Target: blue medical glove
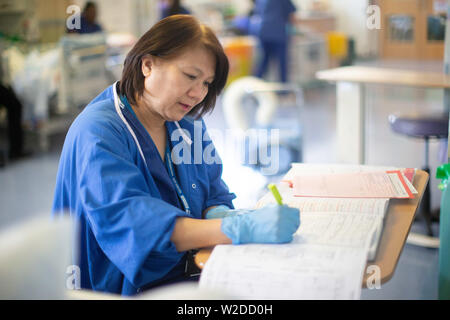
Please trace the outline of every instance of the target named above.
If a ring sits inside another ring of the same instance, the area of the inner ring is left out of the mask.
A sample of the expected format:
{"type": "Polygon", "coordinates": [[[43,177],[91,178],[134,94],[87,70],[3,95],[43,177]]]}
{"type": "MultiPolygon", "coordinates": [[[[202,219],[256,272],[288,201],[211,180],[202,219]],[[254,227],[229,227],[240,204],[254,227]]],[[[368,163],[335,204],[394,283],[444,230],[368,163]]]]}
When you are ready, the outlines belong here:
{"type": "Polygon", "coordinates": [[[285,205],[270,205],[259,209],[252,210],[245,214],[238,214],[226,217],[222,219],[221,229],[224,234],[231,239],[233,244],[258,243],[286,243],[292,241],[293,236],[300,224],[300,213],[298,209],[289,207],[285,205]]]}
{"type": "Polygon", "coordinates": [[[246,213],[251,211],[252,210],[244,209],[231,209],[228,207],[224,205],[220,205],[210,210],[205,214],[205,219],[221,219],[228,216],[233,216],[237,214],[241,214],[246,213]]]}
{"type": "Polygon", "coordinates": [[[229,215],[229,213],[233,210],[228,207],[229,206],[222,205],[220,205],[216,207],[212,209],[211,209],[206,213],[205,218],[206,219],[218,219],[223,218],[229,215]]]}

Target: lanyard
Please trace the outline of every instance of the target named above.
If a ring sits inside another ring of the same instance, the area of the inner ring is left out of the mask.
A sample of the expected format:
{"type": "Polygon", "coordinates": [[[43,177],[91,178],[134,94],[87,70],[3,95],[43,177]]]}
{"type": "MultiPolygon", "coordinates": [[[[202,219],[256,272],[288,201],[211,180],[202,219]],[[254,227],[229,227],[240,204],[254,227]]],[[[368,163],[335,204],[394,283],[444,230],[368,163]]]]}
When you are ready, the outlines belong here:
{"type": "Polygon", "coordinates": [[[182,190],[179,185],[176,178],[175,173],[172,162],[169,144],[169,141],[167,141],[166,146],[165,156],[166,158],[166,163],[169,175],[175,187],[177,193],[182,202],[185,209],[186,213],[190,215],[191,211],[188,203],[186,198],[183,193],[182,190]]]}
{"type": "MultiPolygon", "coordinates": [[[[168,173],[175,187],[178,196],[181,200],[187,214],[191,215],[191,211],[188,203],[186,198],[183,193],[177,181],[172,163],[169,144],[169,140],[167,138],[166,149],[165,153],[166,155],[166,161],[167,165],[168,173]]],[[[124,96],[120,96],[120,98],[117,98],[120,107],[125,107],[137,118],[137,117],[133,110],[129,104],[127,98],[124,96]]],[[[145,158],[141,150],[140,145],[136,137],[135,140],[138,146],[145,163],[146,163],[145,158]]],[[[132,133],[134,138],[135,136],[130,127],[129,129],[132,133]]],[[[177,122],[177,126],[179,126],[177,122]]]]}

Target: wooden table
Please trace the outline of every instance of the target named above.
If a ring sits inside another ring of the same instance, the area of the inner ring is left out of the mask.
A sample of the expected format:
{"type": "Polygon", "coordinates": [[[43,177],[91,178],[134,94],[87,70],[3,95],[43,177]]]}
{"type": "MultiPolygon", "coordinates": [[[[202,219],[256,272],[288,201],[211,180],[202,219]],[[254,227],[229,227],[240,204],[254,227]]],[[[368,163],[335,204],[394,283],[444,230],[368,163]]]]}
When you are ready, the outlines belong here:
{"type": "MultiPolygon", "coordinates": [[[[375,260],[367,263],[366,268],[366,272],[364,276],[362,286],[366,288],[367,280],[373,275],[373,271],[369,267],[376,264],[380,269],[380,282],[384,283],[392,278],[401,253],[409,233],[414,217],[423,195],[426,186],[428,182],[429,176],[425,171],[418,170],[414,179],[413,185],[417,189],[418,193],[415,199],[391,199],[389,205],[388,211],[385,218],[385,224],[375,260]]],[[[195,261],[198,267],[202,268],[208,259],[214,247],[208,247],[200,250],[195,257],[195,261]]]]}
{"type": "Polygon", "coordinates": [[[350,66],[333,69],[320,71],[315,74],[318,79],[332,82],[336,82],[336,98],[337,104],[336,108],[337,152],[337,162],[351,164],[364,164],[366,160],[366,144],[365,140],[366,110],[365,96],[367,84],[377,84],[427,88],[450,89],[450,76],[443,73],[410,71],[394,69],[358,66],[350,66]]]}

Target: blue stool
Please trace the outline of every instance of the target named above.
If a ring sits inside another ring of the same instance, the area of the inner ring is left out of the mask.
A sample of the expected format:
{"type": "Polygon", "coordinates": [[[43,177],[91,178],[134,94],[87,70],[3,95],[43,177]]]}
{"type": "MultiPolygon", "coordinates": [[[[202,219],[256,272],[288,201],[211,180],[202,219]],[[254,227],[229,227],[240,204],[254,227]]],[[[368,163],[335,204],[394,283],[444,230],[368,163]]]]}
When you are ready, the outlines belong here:
{"type": "MultiPolygon", "coordinates": [[[[389,116],[389,120],[391,128],[394,132],[411,137],[422,139],[424,140],[424,146],[425,150],[423,170],[430,174],[429,159],[429,139],[444,139],[448,138],[448,132],[449,120],[448,113],[427,113],[425,114],[391,115],[389,116]]],[[[428,235],[432,237],[433,233],[431,227],[431,222],[432,218],[431,211],[431,199],[429,183],[425,189],[420,209],[421,213],[425,219],[428,235]]]]}

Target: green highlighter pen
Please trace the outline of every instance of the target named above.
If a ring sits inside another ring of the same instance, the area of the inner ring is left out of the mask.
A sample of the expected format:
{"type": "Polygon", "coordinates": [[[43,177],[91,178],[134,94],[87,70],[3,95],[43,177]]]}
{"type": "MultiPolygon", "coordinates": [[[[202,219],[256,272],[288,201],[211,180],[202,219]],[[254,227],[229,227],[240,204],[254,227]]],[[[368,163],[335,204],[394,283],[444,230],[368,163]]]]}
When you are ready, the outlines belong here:
{"type": "Polygon", "coordinates": [[[283,205],[281,196],[276,186],[276,185],[271,183],[271,184],[268,185],[268,189],[271,191],[275,199],[278,204],[279,205],[283,205]]]}

